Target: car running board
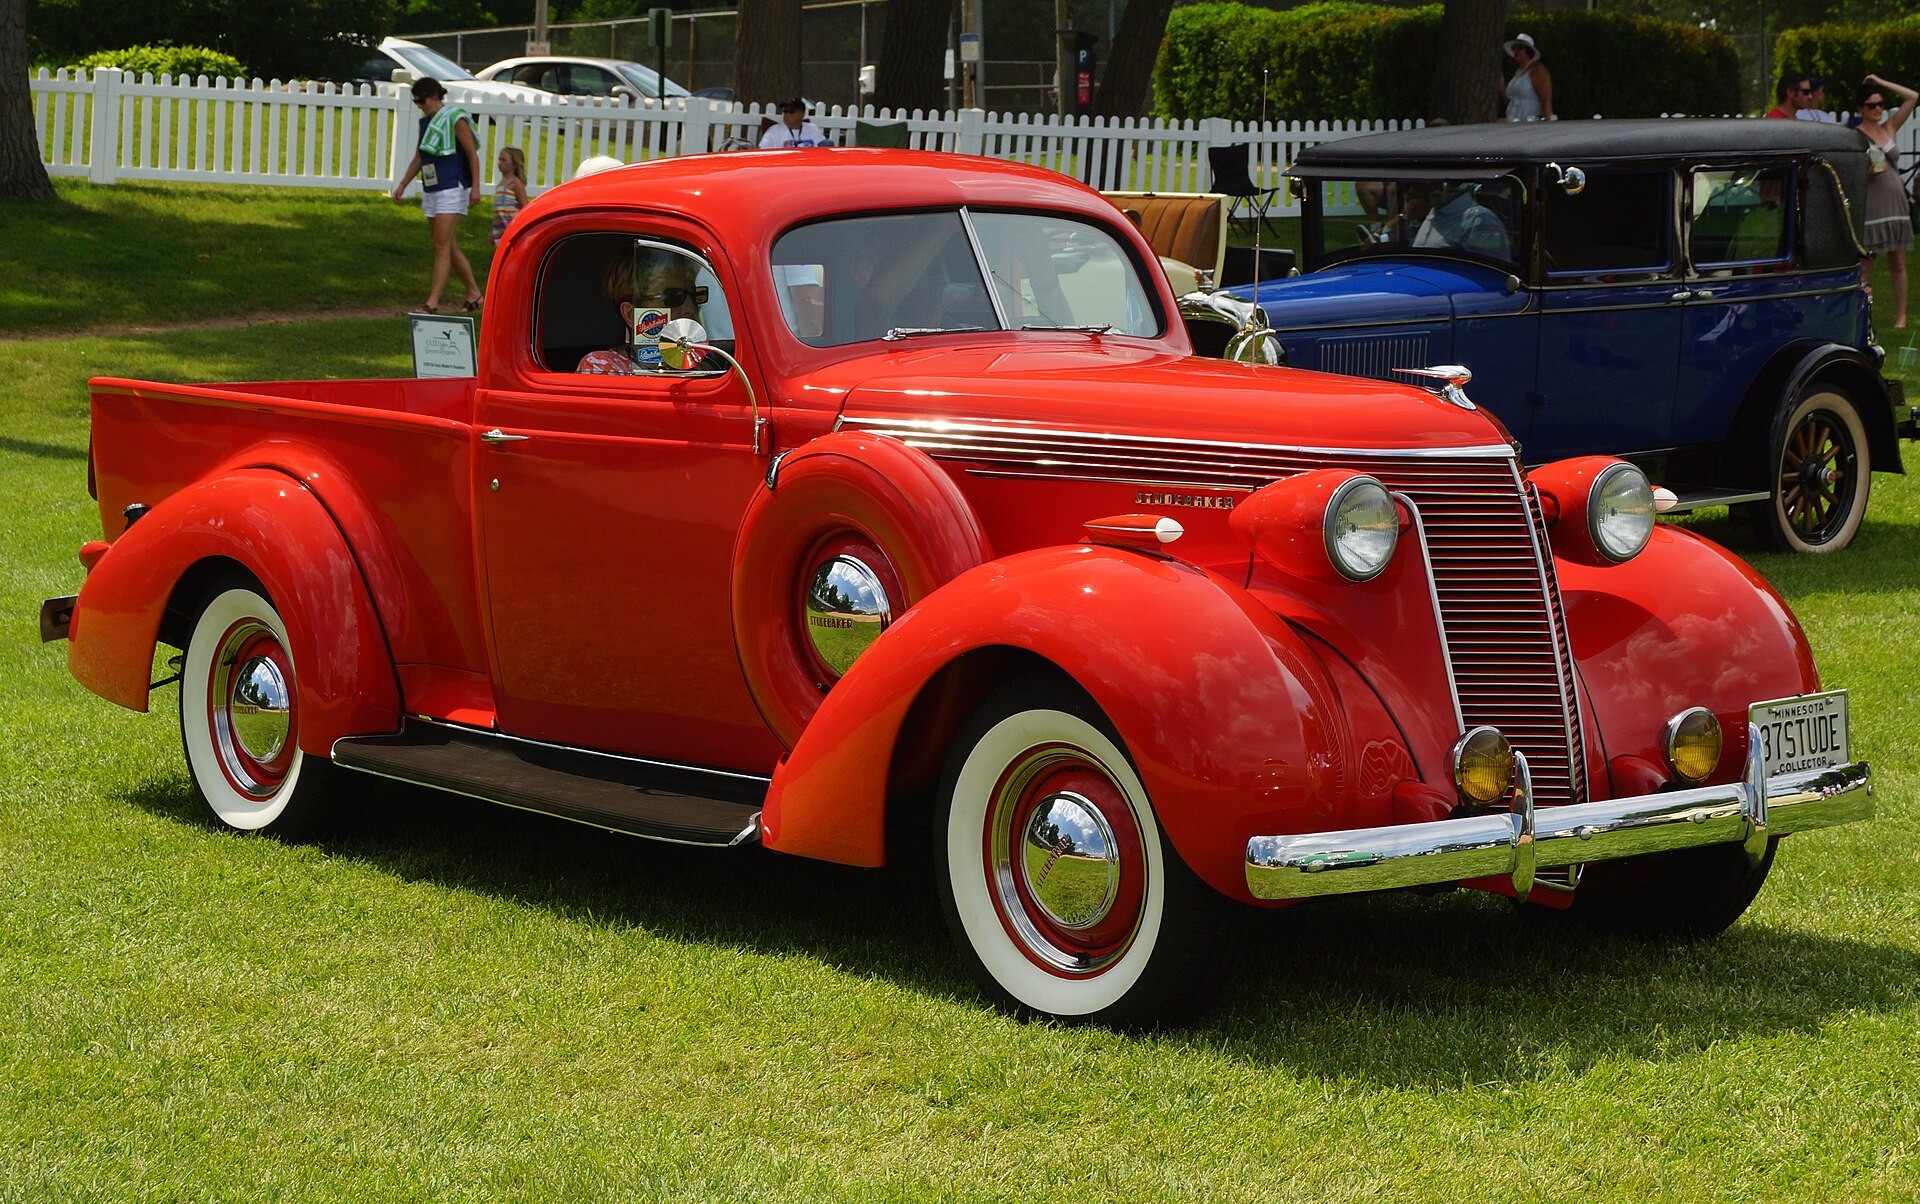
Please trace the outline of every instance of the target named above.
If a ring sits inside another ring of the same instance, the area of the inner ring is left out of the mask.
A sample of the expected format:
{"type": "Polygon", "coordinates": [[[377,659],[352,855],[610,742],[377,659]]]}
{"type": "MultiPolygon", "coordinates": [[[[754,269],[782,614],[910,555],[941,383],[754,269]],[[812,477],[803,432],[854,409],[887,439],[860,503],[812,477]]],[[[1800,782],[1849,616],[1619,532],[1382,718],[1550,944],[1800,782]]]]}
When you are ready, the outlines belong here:
{"type": "Polygon", "coordinates": [[[334,743],[331,759],[341,767],[647,838],[683,844],[728,847],[759,840],[761,805],[770,780],[764,777],[674,765],[563,747],[444,724],[410,720],[399,734],[343,738],[334,743]]]}

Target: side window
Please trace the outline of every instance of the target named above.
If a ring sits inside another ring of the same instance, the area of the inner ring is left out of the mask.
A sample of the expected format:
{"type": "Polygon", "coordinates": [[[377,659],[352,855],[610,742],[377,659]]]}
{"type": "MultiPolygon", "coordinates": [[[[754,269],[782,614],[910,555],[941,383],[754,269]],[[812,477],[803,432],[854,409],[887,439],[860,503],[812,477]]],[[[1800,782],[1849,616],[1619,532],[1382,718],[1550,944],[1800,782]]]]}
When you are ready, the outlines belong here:
{"type": "Polygon", "coordinates": [[[537,293],[534,346],[537,360],[545,371],[621,375],[644,373],[659,357],[647,337],[673,318],[688,317],[703,323],[711,342],[732,353],[735,331],[728,302],[717,276],[693,252],[677,253],[639,245],[631,234],[593,233],[570,236],[555,246],[543,265],[537,293]]]}
{"type": "Polygon", "coordinates": [[[575,64],[572,70],[572,80],[574,91],[579,94],[601,97],[610,97],[613,93],[613,87],[617,80],[608,72],[600,68],[575,64]]]}
{"type": "Polygon", "coordinates": [[[1588,177],[1585,189],[1575,196],[1550,183],[1544,187],[1544,213],[1541,240],[1543,264],[1550,277],[1582,276],[1624,280],[1662,275],[1674,262],[1671,241],[1674,208],[1671,199],[1672,174],[1665,172],[1593,172],[1588,177]]]}
{"type": "Polygon", "coordinates": [[[1776,166],[1695,171],[1692,178],[1691,260],[1700,268],[1750,268],[1779,263],[1791,255],[1792,176],[1790,167],[1776,166]]]}

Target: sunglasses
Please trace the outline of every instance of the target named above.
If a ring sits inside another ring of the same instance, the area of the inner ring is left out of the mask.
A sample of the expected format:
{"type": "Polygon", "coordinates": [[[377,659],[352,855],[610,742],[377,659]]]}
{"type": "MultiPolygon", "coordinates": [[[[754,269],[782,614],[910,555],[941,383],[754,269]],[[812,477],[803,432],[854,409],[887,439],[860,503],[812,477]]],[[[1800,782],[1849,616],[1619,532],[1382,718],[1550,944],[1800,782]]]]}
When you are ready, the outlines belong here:
{"type": "Polygon", "coordinates": [[[657,300],[664,301],[668,308],[678,307],[690,299],[696,304],[703,305],[707,303],[709,295],[709,289],[703,285],[695,288],[670,287],[657,294],[643,294],[638,299],[644,301],[657,300]]]}
{"type": "Polygon", "coordinates": [[[1865,109],[1877,109],[1884,108],[1884,102],[1880,100],[1863,101],[1860,108],[1865,109]]]}

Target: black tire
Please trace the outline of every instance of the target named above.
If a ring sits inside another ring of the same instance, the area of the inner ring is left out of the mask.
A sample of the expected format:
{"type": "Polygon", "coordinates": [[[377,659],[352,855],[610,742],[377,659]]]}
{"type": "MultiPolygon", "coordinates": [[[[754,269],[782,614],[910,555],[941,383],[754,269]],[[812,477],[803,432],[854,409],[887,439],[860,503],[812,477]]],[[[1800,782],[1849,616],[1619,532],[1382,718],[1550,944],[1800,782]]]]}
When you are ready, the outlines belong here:
{"type": "Polygon", "coordinates": [[[211,589],[200,607],[183,657],[180,684],[180,724],[183,749],[195,788],[216,819],[227,828],[299,840],[314,835],[330,810],[333,765],[307,755],[298,747],[299,681],[283,619],[257,581],[236,575],[211,589]]]}
{"type": "Polygon", "coordinates": [[[1715,845],[1589,866],[1574,897],[1572,912],[1576,918],[1602,930],[1660,938],[1699,939],[1715,936],[1733,924],[1749,906],[1766,880],[1775,856],[1778,840],[1771,840],[1758,863],[1751,862],[1741,844],[1715,845]]]}
{"type": "Polygon", "coordinates": [[[1815,385],[1780,409],[1768,447],[1767,468],[1772,497],[1756,509],[1757,528],[1764,543],[1774,550],[1811,553],[1835,552],[1851,543],[1863,520],[1871,487],[1871,461],[1867,434],[1857,408],[1849,397],[1826,386],[1815,385]]]}
{"type": "Polygon", "coordinates": [[[936,879],[949,928],[969,969],[998,1004],[1018,1014],[1129,1028],[1182,1022],[1210,1004],[1223,981],[1246,911],[1199,880],[1165,839],[1138,775],[1110,722],[1086,695],[1063,680],[1032,676],[1007,683],[990,695],[964,725],[949,755],[935,806],[936,879]]]}

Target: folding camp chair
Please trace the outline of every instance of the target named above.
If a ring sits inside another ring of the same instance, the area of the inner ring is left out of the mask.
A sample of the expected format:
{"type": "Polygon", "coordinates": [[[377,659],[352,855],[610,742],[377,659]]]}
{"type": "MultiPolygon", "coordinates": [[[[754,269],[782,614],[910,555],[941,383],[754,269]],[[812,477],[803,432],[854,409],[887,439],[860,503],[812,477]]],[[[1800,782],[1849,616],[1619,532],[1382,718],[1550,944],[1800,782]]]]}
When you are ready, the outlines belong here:
{"type": "Polygon", "coordinates": [[[906,121],[883,121],[857,120],[855,130],[855,143],[864,147],[882,147],[903,148],[910,147],[910,127],[906,121]]]}
{"type": "Polygon", "coordinates": [[[1211,191],[1231,197],[1228,214],[1233,222],[1245,220],[1250,231],[1265,222],[1270,232],[1274,232],[1268,211],[1278,194],[1278,188],[1263,188],[1252,180],[1250,173],[1251,146],[1245,143],[1209,147],[1208,155],[1213,178],[1211,191]],[[1249,211],[1244,220],[1239,214],[1243,202],[1249,211]]]}

